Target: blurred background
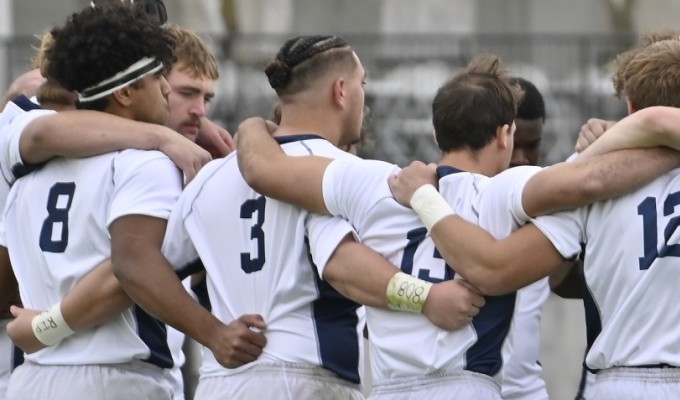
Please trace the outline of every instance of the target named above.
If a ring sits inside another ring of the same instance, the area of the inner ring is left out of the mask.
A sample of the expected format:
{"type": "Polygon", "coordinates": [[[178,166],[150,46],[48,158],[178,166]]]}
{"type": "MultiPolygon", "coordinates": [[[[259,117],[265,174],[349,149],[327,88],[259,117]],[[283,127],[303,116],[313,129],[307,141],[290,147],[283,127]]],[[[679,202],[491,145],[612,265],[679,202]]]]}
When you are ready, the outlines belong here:
{"type": "MultiPolygon", "coordinates": [[[[438,86],[476,55],[489,52],[501,56],[513,74],[531,80],[544,95],[548,112],[542,148],[541,164],[548,165],[563,160],[571,154],[580,126],[590,117],[620,119],[626,112],[624,102],[614,97],[607,64],[621,51],[631,45],[639,34],[657,30],[680,28],[680,2],[675,0],[252,0],[165,0],[170,21],[194,30],[208,39],[220,62],[221,73],[216,96],[210,106],[210,117],[234,133],[240,120],[252,115],[269,116],[275,97],[263,72],[264,65],[272,58],[285,39],[295,34],[326,33],[340,34],[350,41],[367,69],[366,102],[372,113],[372,123],[368,130],[369,144],[362,149],[362,155],[406,165],[413,160],[436,161],[439,154],[431,138],[431,101],[438,86]]],[[[13,79],[27,70],[39,34],[60,23],[71,13],[88,5],[90,0],[0,0],[0,88],[6,88],[13,79]]],[[[577,389],[585,343],[584,318],[580,301],[551,297],[544,310],[541,359],[552,400],[573,399],[577,389]]]]}

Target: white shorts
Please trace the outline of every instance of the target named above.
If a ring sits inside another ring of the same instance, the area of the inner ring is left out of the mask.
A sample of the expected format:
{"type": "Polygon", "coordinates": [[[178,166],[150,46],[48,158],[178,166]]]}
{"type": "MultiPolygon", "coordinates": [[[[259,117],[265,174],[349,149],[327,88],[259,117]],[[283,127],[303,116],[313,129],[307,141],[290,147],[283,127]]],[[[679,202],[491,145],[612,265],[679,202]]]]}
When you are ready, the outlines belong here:
{"type": "Polygon", "coordinates": [[[413,400],[430,399],[445,400],[450,399],[501,400],[499,384],[489,376],[469,371],[454,371],[450,372],[438,372],[419,377],[386,380],[375,383],[368,400],[413,400]]]}
{"type": "Polygon", "coordinates": [[[194,400],[219,400],[228,399],[232,400],[247,399],[308,400],[364,400],[360,385],[345,381],[326,369],[295,364],[280,364],[258,364],[238,374],[224,376],[200,377],[194,400]]]}
{"type": "Polygon", "coordinates": [[[6,400],[44,399],[57,400],[89,399],[87,400],[123,400],[138,399],[171,400],[173,396],[172,389],[161,368],[145,362],[137,361],[121,364],[65,366],[41,365],[27,361],[15,369],[11,376],[6,400]]]}
{"type": "Polygon", "coordinates": [[[0,400],[4,400],[6,393],[13,364],[14,346],[6,331],[6,327],[10,320],[8,319],[0,319],[0,400]]]}
{"type": "Polygon", "coordinates": [[[680,398],[680,368],[612,368],[606,370],[602,370],[597,373],[595,384],[592,391],[592,400],[618,400],[622,399],[631,400],[644,399],[667,400],[680,398]]]}

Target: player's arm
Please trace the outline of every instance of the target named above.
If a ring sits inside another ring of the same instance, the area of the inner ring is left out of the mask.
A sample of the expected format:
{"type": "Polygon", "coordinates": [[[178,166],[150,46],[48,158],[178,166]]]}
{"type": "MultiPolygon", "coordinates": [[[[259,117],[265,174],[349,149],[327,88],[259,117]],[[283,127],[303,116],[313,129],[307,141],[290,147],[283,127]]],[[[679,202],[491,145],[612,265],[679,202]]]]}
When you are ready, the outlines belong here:
{"type": "Polygon", "coordinates": [[[575,208],[597,201],[622,195],[640,187],[680,164],[680,153],[666,148],[652,148],[650,149],[633,149],[616,151],[589,158],[579,158],[572,162],[563,162],[546,168],[533,176],[527,183],[522,192],[522,203],[526,214],[533,217],[557,211],[575,208]]]}
{"type": "Polygon", "coordinates": [[[549,283],[551,291],[560,297],[568,299],[582,299],[585,292],[585,279],[583,273],[583,263],[581,259],[573,261],[566,261],[555,270],[549,277],[549,283]]]}
{"type": "Polygon", "coordinates": [[[113,274],[110,260],[106,260],[92,271],[85,275],[63,299],[59,304],[55,305],[59,310],[42,311],[12,307],[12,313],[15,318],[7,327],[8,334],[16,345],[26,352],[31,353],[58,342],[64,338],[78,332],[87,330],[107,321],[116,316],[133,304],[132,300],[126,294],[113,274]],[[46,335],[42,332],[40,321],[54,318],[52,314],[58,311],[65,325],[59,327],[61,331],[46,335]],[[35,332],[37,328],[41,328],[41,332],[35,332]]]}
{"type": "Polygon", "coordinates": [[[210,153],[213,158],[220,158],[225,156],[235,150],[235,146],[230,133],[225,129],[207,118],[203,117],[201,120],[201,126],[196,139],[196,144],[197,144],[210,153]]]}
{"type": "Polygon", "coordinates": [[[15,293],[17,292],[17,284],[15,276],[13,272],[7,248],[4,246],[0,246],[0,310],[8,309],[15,297],[15,293]]]}
{"type": "Polygon", "coordinates": [[[680,150],[680,108],[658,106],[643,109],[628,116],[612,126],[596,141],[583,151],[580,157],[588,157],[621,149],[632,148],[640,148],[664,146],[680,150]]]}
{"type": "Polygon", "coordinates": [[[254,360],[260,355],[266,340],[261,333],[253,331],[250,326],[265,330],[266,326],[260,316],[245,315],[227,325],[223,323],[191,297],[161,252],[161,246],[167,221],[159,218],[139,215],[128,215],[116,219],[110,226],[112,242],[112,260],[114,273],[127,293],[135,302],[149,313],[193,338],[210,349],[221,364],[228,368],[234,368],[254,360]]]}
{"type": "Polygon", "coordinates": [[[67,111],[37,118],[29,123],[23,130],[19,142],[19,151],[24,164],[38,164],[44,162],[55,156],[74,157],[83,157],[132,148],[143,150],[158,150],[166,154],[184,172],[188,179],[193,178],[200,168],[211,159],[209,153],[171,129],[161,125],[139,122],[102,112],[79,110],[77,111],[67,111]]]}
{"type": "Polygon", "coordinates": [[[239,168],[248,185],[258,192],[266,196],[281,200],[320,214],[328,214],[323,198],[322,187],[322,182],[325,169],[332,160],[327,158],[314,156],[296,157],[287,156],[272,137],[267,123],[261,118],[250,118],[239,124],[238,137],[238,150],[237,155],[239,168]]]}
{"type": "Polygon", "coordinates": [[[526,225],[503,240],[497,240],[488,232],[456,215],[443,197],[431,184],[436,181],[435,171],[432,167],[419,162],[415,162],[397,175],[391,177],[389,182],[394,196],[400,202],[405,201],[405,205],[413,207],[428,230],[437,248],[448,265],[455,266],[455,271],[486,295],[500,295],[516,290],[550,274],[564,260],[550,241],[532,224],[526,225]]]}
{"type": "Polygon", "coordinates": [[[4,108],[5,105],[19,95],[25,95],[26,97],[30,97],[34,96],[38,88],[45,82],[45,78],[42,77],[39,69],[34,69],[23,74],[13,81],[4,96],[0,102],[0,109],[4,108]]]}
{"type": "Polygon", "coordinates": [[[431,234],[437,248],[449,265],[454,265],[459,274],[484,293],[490,295],[500,295],[516,290],[547,276],[554,271],[565,260],[541,231],[532,224],[525,225],[503,240],[496,240],[485,230],[455,215],[450,215],[433,226],[431,234]]]}
{"type": "Polygon", "coordinates": [[[423,313],[434,325],[446,330],[455,330],[467,325],[485,303],[484,298],[472,288],[457,280],[450,280],[434,284],[403,274],[397,276],[401,271],[382,256],[371,249],[355,241],[349,234],[338,246],[326,265],[322,277],[347,298],[368,306],[423,313]],[[414,296],[417,287],[420,292],[414,296]],[[401,283],[404,287],[395,286],[401,283]]]}

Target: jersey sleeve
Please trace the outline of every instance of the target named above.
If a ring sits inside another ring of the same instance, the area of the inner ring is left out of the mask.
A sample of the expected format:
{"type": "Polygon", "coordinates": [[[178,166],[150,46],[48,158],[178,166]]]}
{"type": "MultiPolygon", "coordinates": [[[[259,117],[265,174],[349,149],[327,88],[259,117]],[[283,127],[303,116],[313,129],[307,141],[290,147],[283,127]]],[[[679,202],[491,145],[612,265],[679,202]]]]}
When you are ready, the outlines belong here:
{"type": "Polygon", "coordinates": [[[326,264],[342,239],[349,234],[353,234],[356,239],[353,229],[349,222],[341,218],[310,214],[306,224],[310,254],[319,274],[322,279],[326,264]]]}
{"type": "Polygon", "coordinates": [[[486,229],[497,238],[505,237],[518,227],[530,221],[530,217],[525,212],[522,201],[522,196],[524,188],[529,179],[543,168],[531,166],[521,166],[509,169],[497,175],[489,180],[480,193],[477,206],[480,217],[480,225],[486,229]]]}
{"type": "Polygon", "coordinates": [[[107,222],[108,228],[115,219],[123,216],[135,214],[167,219],[182,189],[182,180],[181,173],[168,157],[157,151],[126,150],[120,153],[113,162],[114,171],[113,176],[115,188],[113,194],[107,222]]]}
{"type": "Polygon", "coordinates": [[[37,109],[29,111],[25,111],[15,105],[14,108],[10,107],[13,103],[10,102],[3,112],[0,122],[0,169],[7,184],[10,185],[18,178],[30,172],[30,166],[24,164],[23,160],[20,153],[20,138],[26,126],[36,119],[45,116],[56,114],[56,112],[52,110],[37,109]]]}
{"type": "Polygon", "coordinates": [[[168,220],[166,231],[161,250],[172,266],[177,271],[181,271],[189,267],[200,258],[199,257],[185,224],[185,211],[184,213],[185,202],[182,195],[179,200],[173,209],[168,220]]]}
{"type": "Polygon", "coordinates": [[[586,243],[586,231],[585,233],[586,217],[590,206],[585,206],[578,209],[560,212],[551,215],[541,216],[532,221],[540,231],[546,236],[565,259],[570,259],[581,253],[581,243],[586,243]]]}
{"type": "Polygon", "coordinates": [[[363,226],[370,209],[385,198],[393,198],[386,180],[393,174],[397,173],[399,169],[396,165],[376,160],[344,160],[335,160],[328,165],[323,178],[323,194],[326,207],[332,215],[339,216],[352,221],[355,226],[363,226]]]}

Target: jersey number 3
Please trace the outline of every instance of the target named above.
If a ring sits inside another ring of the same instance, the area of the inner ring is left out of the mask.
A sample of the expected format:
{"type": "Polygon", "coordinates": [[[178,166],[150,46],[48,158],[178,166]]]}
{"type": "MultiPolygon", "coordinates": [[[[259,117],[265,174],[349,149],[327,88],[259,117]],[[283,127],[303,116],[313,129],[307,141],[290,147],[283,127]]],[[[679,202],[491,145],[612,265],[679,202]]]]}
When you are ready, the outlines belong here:
{"type": "Polygon", "coordinates": [[[69,231],[68,227],[69,217],[69,211],[71,207],[76,186],[74,182],[65,183],[61,182],[52,186],[49,192],[46,209],[48,213],[48,217],[44,220],[40,234],[40,249],[45,252],[60,253],[64,252],[67,248],[69,231]]]}
{"type": "Polygon", "coordinates": [[[250,199],[243,203],[240,210],[240,218],[245,219],[254,219],[254,223],[251,227],[250,234],[250,238],[256,240],[257,246],[257,257],[253,258],[250,253],[241,253],[241,269],[247,273],[252,273],[261,270],[265,262],[265,241],[264,232],[262,229],[265,219],[265,204],[266,198],[261,196],[256,199],[250,199]],[[256,220],[252,215],[257,213],[256,220]]]}

